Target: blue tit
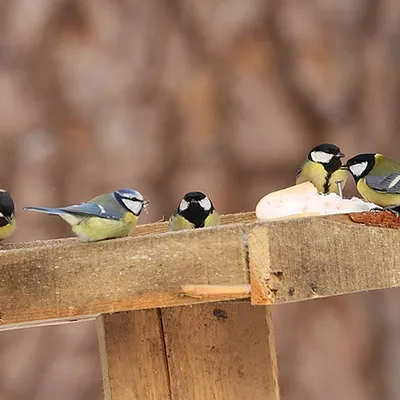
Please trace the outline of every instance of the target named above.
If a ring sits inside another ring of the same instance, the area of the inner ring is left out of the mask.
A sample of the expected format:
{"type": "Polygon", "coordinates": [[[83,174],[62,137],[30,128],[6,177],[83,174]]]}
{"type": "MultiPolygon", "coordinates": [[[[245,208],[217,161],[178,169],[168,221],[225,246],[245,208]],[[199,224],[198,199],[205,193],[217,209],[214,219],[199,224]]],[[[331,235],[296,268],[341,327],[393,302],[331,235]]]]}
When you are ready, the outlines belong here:
{"type": "Polygon", "coordinates": [[[330,144],[320,144],[312,149],[308,154],[308,158],[302,164],[296,175],[296,185],[309,181],[314,185],[319,193],[325,194],[334,193],[339,194],[340,191],[336,182],[341,181],[341,187],[343,189],[348,177],[348,173],[342,164],[341,158],[345,156],[336,145],[330,144]]]}
{"type": "Polygon", "coordinates": [[[78,236],[81,241],[89,242],[122,237],[125,237],[131,234],[137,223],[139,215],[143,209],[149,202],[143,198],[142,194],[137,191],[130,189],[121,189],[113,192],[101,195],[94,198],[85,203],[59,208],[33,207],[25,207],[24,210],[36,211],[58,216],[70,224],[74,233],[78,236]]]}
{"type": "Polygon", "coordinates": [[[220,225],[220,215],[215,209],[210,199],[202,192],[188,192],[181,201],[176,211],[172,215],[169,220],[169,231],[177,231],[187,229],[193,229],[214,226],[220,225]]]}
{"type": "Polygon", "coordinates": [[[364,199],[388,210],[398,212],[400,208],[400,162],[378,153],[367,153],[357,155],[347,161],[346,166],[353,177],[358,191],[364,199]]]}
{"type": "Polygon", "coordinates": [[[0,241],[8,237],[15,231],[16,227],[16,221],[14,212],[15,210],[14,202],[9,193],[4,190],[0,189],[0,241]]]}

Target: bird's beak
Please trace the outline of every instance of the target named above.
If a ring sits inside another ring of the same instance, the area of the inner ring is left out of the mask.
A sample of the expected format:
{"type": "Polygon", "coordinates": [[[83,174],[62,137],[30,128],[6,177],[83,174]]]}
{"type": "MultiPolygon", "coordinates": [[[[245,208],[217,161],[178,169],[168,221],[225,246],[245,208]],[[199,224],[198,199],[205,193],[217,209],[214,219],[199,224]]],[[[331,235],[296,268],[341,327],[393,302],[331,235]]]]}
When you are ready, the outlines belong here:
{"type": "Polygon", "coordinates": [[[4,218],[10,225],[12,221],[12,217],[6,216],[4,216],[4,218]]]}
{"type": "Polygon", "coordinates": [[[345,156],[346,155],[341,152],[337,153],[335,156],[336,158],[340,158],[345,157],[345,156]]]}
{"type": "Polygon", "coordinates": [[[343,170],[349,171],[349,168],[345,165],[343,165],[339,168],[343,170]]]}
{"type": "Polygon", "coordinates": [[[144,208],[145,207],[150,203],[148,200],[144,199],[142,203],[144,208]]]}

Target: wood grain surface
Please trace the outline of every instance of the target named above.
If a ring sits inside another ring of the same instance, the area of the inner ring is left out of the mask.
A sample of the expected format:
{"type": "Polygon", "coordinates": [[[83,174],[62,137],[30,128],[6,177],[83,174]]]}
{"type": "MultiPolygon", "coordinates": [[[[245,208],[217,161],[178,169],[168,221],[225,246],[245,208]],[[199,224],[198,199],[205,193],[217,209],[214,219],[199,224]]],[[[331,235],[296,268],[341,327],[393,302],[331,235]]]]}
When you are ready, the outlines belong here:
{"type": "Polygon", "coordinates": [[[400,286],[400,230],[368,226],[352,223],[347,215],[329,217],[307,218],[288,221],[255,224],[249,228],[248,237],[252,298],[253,304],[269,304],[304,300],[341,294],[400,286]]]}
{"type": "Polygon", "coordinates": [[[254,307],[248,302],[230,301],[232,302],[214,303],[162,309],[162,318],[169,366],[172,400],[202,400],[206,399],[223,400],[279,400],[279,391],[277,377],[277,367],[272,326],[268,308],[264,307],[254,307]]]}
{"type": "Polygon", "coordinates": [[[104,400],[170,400],[169,378],[165,353],[164,341],[159,312],[157,309],[104,314],[96,320],[103,381],[104,400]]]}
{"type": "MultiPolygon", "coordinates": [[[[225,216],[226,225],[201,230],[151,234],[151,225],[137,231],[139,236],[87,244],[71,239],[31,243],[0,251],[0,329],[58,323],[74,320],[94,318],[103,313],[151,308],[175,306],[242,298],[252,297],[252,303],[261,305],[304,300],[366,290],[382,289],[400,285],[400,230],[356,223],[346,215],[323,217],[296,218],[282,221],[254,222],[254,213],[225,216]]],[[[155,223],[154,231],[160,232],[160,223],[155,223]]]]}

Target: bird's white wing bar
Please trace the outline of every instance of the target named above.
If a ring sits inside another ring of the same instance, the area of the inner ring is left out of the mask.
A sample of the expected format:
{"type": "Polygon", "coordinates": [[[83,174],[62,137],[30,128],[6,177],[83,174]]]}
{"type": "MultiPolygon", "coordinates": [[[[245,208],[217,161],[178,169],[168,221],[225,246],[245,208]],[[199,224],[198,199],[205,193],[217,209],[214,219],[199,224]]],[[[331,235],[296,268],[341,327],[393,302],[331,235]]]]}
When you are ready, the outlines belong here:
{"type": "Polygon", "coordinates": [[[384,193],[396,194],[400,194],[400,173],[392,173],[387,175],[381,176],[366,176],[366,184],[372,189],[384,193]]]}

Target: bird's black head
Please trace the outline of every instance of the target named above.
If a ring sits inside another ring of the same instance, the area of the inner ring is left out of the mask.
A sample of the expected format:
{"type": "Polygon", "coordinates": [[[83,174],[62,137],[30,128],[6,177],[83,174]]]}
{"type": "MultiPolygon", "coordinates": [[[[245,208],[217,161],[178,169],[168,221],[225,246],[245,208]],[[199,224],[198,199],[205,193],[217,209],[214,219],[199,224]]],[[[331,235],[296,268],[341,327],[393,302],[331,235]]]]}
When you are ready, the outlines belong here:
{"type": "Polygon", "coordinates": [[[186,193],[184,197],[178,206],[177,213],[189,221],[193,224],[195,228],[199,228],[204,227],[205,220],[208,216],[214,209],[213,205],[211,201],[204,193],[195,191],[196,192],[192,192],[186,193]]]}
{"type": "Polygon", "coordinates": [[[14,203],[9,193],[1,189],[0,194],[0,227],[1,227],[5,226],[10,223],[14,215],[14,203]]]}
{"type": "Polygon", "coordinates": [[[339,147],[333,144],[324,143],[317,146],[312,149],[311,150],[308,155],[308,159],[311,161],[322,164],[327,172],[334,172],[342,166],[341,158],[345,156],[341,151],[339,147]]]}
{"type": "Polygon", "coordinates": [[[376,161],[375,157],[376,153],[363,153],[365,154],[360,154],[353,157],[348,160],[346,164],[346,167],[349,171],[353,177],[356,183],[362,178],[366,176],[374,167],[376,161]]]}

